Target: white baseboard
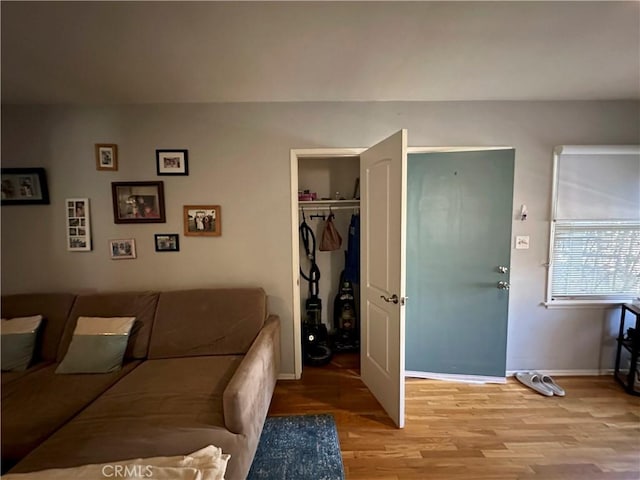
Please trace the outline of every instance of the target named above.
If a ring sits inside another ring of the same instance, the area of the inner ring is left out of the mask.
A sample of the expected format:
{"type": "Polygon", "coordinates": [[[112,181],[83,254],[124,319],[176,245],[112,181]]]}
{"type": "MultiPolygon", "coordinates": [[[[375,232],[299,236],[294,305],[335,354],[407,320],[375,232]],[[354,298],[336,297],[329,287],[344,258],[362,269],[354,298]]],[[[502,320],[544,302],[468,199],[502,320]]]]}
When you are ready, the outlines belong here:
{"type": "MultiPolygon", "coordinates": [[[[564,370],[543,370],[534,370],[540,373],[551,376],[600,376],[613,375],[614,371],[613,369],[586,369],[564,370]]],[[[514,376],[516,373],[521,372],[534,371],[532,370],[515,370],[511,371],[507,371],[507,376],[514,376]]]]}
{"type": "MultiPolygon", "coordinates": [[[[506,378],[502,377],[471,375],[448,374],[414,371],[405,371],[405,377],[414,378],[419,378],[459,382],[470,383],[495,383],[502,384],[506,383],[506,378]]],[[[552,376],[600,376],[613,375],[614,369],[608,369],[600,370],[594,369],[578,369],[574,370],[535,370],[540,373],[552,376]]],[[[299,380],[294,373],[280,373],[277,380],[299,380]]],[[[514,370],[505,372],[507,377],[514,376],[516,373],[530,370],[514,370]]]]}
{"type": "Polygon", "coordinates": [[[448,374],[414,371],[405,371],[405,377],[419,378],[439,380],[469,383],[496,383],[503,384],[507,382],[505,377],[486,376],[474,375],[448,374]]]}

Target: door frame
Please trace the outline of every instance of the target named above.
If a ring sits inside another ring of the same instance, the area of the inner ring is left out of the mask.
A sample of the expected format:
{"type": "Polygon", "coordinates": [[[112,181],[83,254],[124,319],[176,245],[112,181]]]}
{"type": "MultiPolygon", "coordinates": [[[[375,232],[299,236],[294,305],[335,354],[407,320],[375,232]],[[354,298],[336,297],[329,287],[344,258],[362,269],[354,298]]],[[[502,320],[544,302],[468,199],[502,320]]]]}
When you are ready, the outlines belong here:
{"type": "MultiPolygon", "coordinates": [[[[451,381],[474,384],[494,383],[501,384],[506,384],[506,377],[498,377],[478,375],[447,374],[417,371],[409,371],[405,370],[405,377],[451,381]]],[[[433,153],[447,153],[476,151],[517,150],[512,146],[473,146],[471,147],[437,147],[433,148],[427,147],[408,147],[408,154],[433,153]]],[[[511,309],[512,296],[510,294],[507,309],[507,329],[509,321],[509,313],[511,309]]],[[[513,211],[514,201],[514,196],[512,196],[511,203],[511,208],[513,211]]],[[[511,270],[511,263],[513,259],[510,254],[509,272],[511,270]]],[[[514,158],[514,183],[515,181],[515,156],[514,158]]],[[[513,195],[515,195],[515,189],[513,189],[513,195]]],[[[513,235],[513,228],[510,233],[513,235]]]]}
{"type": "MultiPolygon", "coordinates": [[[[280,379],[301,379],[303,366],[302,357],[302,337],[300,291],[300,268],[299,227],[298,190],[299,185],[298,178],[298,160],[308,158],[319,158],[332,157],[337,158],[358,156],[368,148],[308,148],[304,149],[290,149],[290,156],[291,215],[292,253],[291,263],[292,267],[292,291],[293,301],[292,305],[294,366],[294,375],[280,375],[280,379]]],[[[421,146],[419,147],[407,147],[407,155],[424,153],[479,151],[514,149],[516,148],[511,146],[421,146]]],[[[415,377],[420,372],[409,372],[415,377]]]]}

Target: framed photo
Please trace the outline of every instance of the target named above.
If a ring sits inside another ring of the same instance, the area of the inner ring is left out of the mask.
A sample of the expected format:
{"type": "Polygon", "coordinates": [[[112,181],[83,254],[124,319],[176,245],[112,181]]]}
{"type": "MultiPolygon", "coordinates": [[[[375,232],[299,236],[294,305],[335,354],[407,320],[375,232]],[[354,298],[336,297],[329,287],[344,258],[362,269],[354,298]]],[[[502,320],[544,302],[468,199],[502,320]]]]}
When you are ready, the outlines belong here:
{"type": "Polygon", "coordinates": [[[96,164],[97,170],[118,171],[117,144],[95,144],[95,150],[96,164]]]}
{"type": "Polygon", "coordinates": [[[157,175],[188,175],[188,150],[181,149],[183,150],[156,150],[157,170],[157,175]]]}
{"type": "Polygon", "coordinates": [[[49,196],[45,168],[1,168],[1,205],[24,205],[49,204],[49,196]]]}
{"type": "Polygon", "coordinates": [[[136,257],[135,239],[116,239],[114,240],[109,240],[109,244],[110,254],[112,260],[128,259],[135,259],[136,257]]]}
{"type": "Polygon", "coordinates": [[[179,234],[154,234],[155,242],[155,252],[179,252],[179,234]]]}
{"type": "Polygon", "coordinates": [[[89,198],[69,198],[65,200],[66,216],[67,244],[67,251],[90,251],[92,247],[91,240],[90,212],[89,207],[89,198]]]}
{"type": "Polygon", "coordinates": [[[112,195],[114,219],[114,223],[118,224],[131,223],[165,223],[165,211],[163,181],[146,181],[144,182],[112,182],[112,195]]]}
{"type": "Polygon", "coordinates": [[[185,236],[221,236],[221,207],[218,205],[188,205],[183,207],[184,227],[184,232],[185,236]]]}

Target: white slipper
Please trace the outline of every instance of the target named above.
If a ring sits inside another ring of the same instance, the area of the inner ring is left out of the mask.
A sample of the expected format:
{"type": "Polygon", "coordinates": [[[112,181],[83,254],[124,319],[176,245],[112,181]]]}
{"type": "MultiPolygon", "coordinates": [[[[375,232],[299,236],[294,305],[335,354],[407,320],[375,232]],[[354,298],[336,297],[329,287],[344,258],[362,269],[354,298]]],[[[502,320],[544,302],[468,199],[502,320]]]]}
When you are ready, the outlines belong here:
{"type": "Polygon", "coordinates": [[[554,395],[561,396],[565,396],[565,391],[560,386],[556,384],[553,378],[548,375],[537,373],[539,372],[533,372],[541,377],[542,383],[548,387],[552,391],[554,395]]]}
{"type": "Polygon", "coordinates": [[[545,385],[542,381],[541,375],[534,373],[523,372],[519,372],[515,374],[516,379],[528,387],[541,394],[547,396],[553,396],[553,392],[549,386],[545,385]]]}

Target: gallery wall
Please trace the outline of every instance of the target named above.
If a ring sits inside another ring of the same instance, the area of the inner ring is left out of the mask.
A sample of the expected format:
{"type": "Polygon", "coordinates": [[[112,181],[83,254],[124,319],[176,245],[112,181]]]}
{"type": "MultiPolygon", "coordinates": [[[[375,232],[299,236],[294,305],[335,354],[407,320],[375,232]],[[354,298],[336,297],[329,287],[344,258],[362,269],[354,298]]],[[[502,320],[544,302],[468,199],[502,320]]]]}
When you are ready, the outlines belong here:
{"type": "Polygon", "coordinates": [[[197,287],[260,285],[268,292],[270,310],[282,318],[282,374],[293,374],[292,275],[291,214],[290,173],[290,148],[367,147],[401,128],[408,128],[410,146],[512,146],[516,149],[513,235],[530,235],[530,250],[512,250],[507,370],[538,369],[592,373],[612,366],[614,310],[605,308],[546,309],[543,305],[546,277],[553,146],[564,144],[639,144],[640,108],[639,102],[382,102],[378,103],[265,103],[152,105],[93,107],[2,106],[2,167],[46,167],[51,199],[50,205],[2,207],[2,293],[49,291],[96,291],[174,289],[197,287]],[[112,207],[111,181],[164,181],[166,224],[114,224],[112,207]],[[94,248],[88,252],[69,252],[66,248],[65,197],[89,197],[94,248]],[[184,237],[181,207],[188,204],[221,204],[222,233],[220,237],[184,237]],[[157,177],[155,149],[189,149],[189,176],[157,177]],[[117,143],[120,165],[117,172],[97,171],[94,156],[94,143],[117,143]],[[107,241],[122,238],[136,238],[137,260],[111,260],[107,241]],[[180,233],[180,253],[157,253],[154,249],[154,233],[180,233]],[[520,204],[528,205],[529,215],[526,223],[516,220],[520,204]]]}

